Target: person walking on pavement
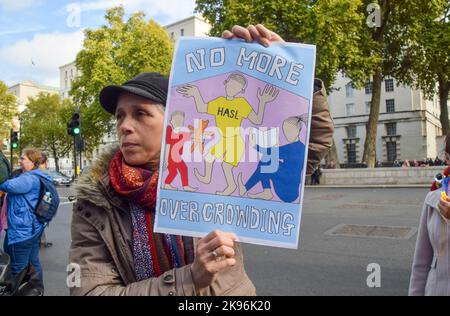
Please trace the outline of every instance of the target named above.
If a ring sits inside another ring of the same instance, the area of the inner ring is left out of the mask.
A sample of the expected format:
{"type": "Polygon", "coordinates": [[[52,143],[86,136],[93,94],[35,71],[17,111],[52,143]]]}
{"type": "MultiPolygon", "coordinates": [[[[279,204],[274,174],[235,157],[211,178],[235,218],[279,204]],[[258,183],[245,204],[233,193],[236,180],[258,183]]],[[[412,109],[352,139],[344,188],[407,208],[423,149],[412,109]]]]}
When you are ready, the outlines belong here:
{"type": "MultiPolygon", "coordinates": [[[[450,290],[449,284],[450,280],[448,272],[450,269],[450,264],[448,258],[450,254],[449,248],[450,232],[450,198],[444,199],[441,195],[442,190],[435,181],[425,199],[420,220],[410,280],[409,291],[409,296],[450,296],[450,290]]],[[[445,159],[448,165],[450,165],[450,134],[447,134],[445,141],[445,159]]],[[[443,175],[448,175],[449,169],[447,168],[443,175]]]]}
{"type": "MultiPolygon", "coordinates": [[[[245,271],[241,246],[235,242],[236,236],[231,233],[214,231],[199,239],[155,233],[153,227],[157,189],[159,160],[163,135],[164,113],[168,90],[168,79],[156,73],[143,73],[120,86],[107,86],[100,92],[100,103],[105,110],[115,116],[119,148],[114,148],[100,157],[87,173],[79,178],[76,188],[77,201],[74,205],[71,230],[72,240],[68,261],[80,267],[80,286],[70,288],[71,295],[253,295],[257,292],[245,271]]],[[[311,126],[317,130],[311,133],[311,167],[321,160],[331,146],[333,126],[325,95],[320,91],[314,94],[313,109],[311,126]]],[[[274,41],[282,41],[280,36],[259,25],[246,28],[235,26],[232,31],[224,31],[224,38],[236,37],[267,44],[274,41]]]]}
{"type": "Polygon", "coordinates": [[[320,167],[320,165],[319,164],[311,176],[311,185],[320,185],[320,178],[322,174],[320,167]]]}
{"type": "Polygon", "coordinates": [[[11,266],[12,274],[16,275],[30,264],[38,271],[42,281],[43,278],[42,268],[39,259],[39,239],[43,229],[43,224],[41,224],[34,213],[34,209],[39,201],[40,195],[40,177],[52,179],[39,168],[42,158],[41,152],[33,148],[24,150],[23,154],[20,159],[20,165],[23,173],[16,177],[8,180],[0,184],[0,190],[7,193],[7,212],[8,228],[4,242],[4,249],[11,259],[11,266]]]}

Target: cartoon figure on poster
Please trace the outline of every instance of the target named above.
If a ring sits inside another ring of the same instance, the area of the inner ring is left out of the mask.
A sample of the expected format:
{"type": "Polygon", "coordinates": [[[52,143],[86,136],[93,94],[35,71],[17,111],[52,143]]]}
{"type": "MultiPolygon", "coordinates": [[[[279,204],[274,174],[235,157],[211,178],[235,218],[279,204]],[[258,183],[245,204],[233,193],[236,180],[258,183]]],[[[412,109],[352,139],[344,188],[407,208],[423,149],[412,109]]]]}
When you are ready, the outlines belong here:
{"type": "Polygon", "coordinates": [[[251,134],[250,139],[250,145],[263,154],[261,159],[258,164],[257,168],[245,184],[242,181],[242,174],[239,174],[239,190],[241,197],[249,191],[260,181],[264,190],[257,194],[248,194],[249,197],[269,200],[273,199],[272,188],[283,202],[293,202],[298,198],[299,194],[300,177],[292,177],[291,174],[301,174],[304,162],[305,144],[302,143],[299,138],[303,126],[307,126],[307,116],[303,115],[296,117],[290,117],[283,122],[283,129],[284,135],[289,143],[280,147],[275,147],[263,148],[255,142],[255,134],[251,134]],[[278,151],[279,161],[279,166],[276,172],[263,172],[264,166],[270,165],[270,155],[274,151],[278,151]],[[264,156],[265,151],[269,154],[268,157],[264,156]]]}
{"type": "Polygon", "coordinates": [[[185,96],[194,98],[198,113],[207,113],[215,117],[216,123],[220,133],[220,142],[214,146],[205,158],[205,174],[201,175],[197,168],[194,172],[199,181],[207,184],[211,182],[211,178],[213,165],[216,159],[223,159],[222,166],[227,185],[226,189],[215,194],[225,195],[229,195],[235,191],[237,186],[233,176],[233,168],[238,166],[245,149],[244,141],[240,133],[241,124],[242,120],[248,118],[254,125],[260,125],[263,120],[266,104],[274,100],[278,94],[278,89],[267,85],[263,92],[259,91],[258,95],[259,103],[257,113],[244,97],[237,97],[241,94],[244,94],[247,83],[246,79],[242,75],[234,73],[230,75],[224,83],[226,96],[215,99],[205,103],[198,88],[194,85],[187,85],[180,87],[177,91],[185,96]]]}
{"type": "Polygon", "coordinates": [[[213,229],[235,232],[240,241],[295,249],[298,245],[303,189],[312,98],[315,54],[315,47],[310,45],[294,44],[273,45],[262,53],[257,45],[238,41],[225,41],[218,39],[197,39],[189,42],[182,39],[178,42],[170,82],[170,92],[166,110],[165,145],[161,155],[163,163],[158,191],[157,212],[155,222],[155,231],[199,237],[213,229]]]}

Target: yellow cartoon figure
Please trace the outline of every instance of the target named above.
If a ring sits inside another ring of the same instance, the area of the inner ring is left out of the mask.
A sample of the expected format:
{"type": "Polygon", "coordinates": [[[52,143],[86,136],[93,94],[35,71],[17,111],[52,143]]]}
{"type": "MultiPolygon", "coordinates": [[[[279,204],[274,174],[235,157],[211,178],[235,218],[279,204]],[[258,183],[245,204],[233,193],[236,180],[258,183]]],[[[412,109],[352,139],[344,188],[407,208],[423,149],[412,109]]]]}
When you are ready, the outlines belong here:
{"type": "Polygon", "coordinates": [[[205,103],[197,86],[188,84],[178,88],[177,91],[186,97],[193,97],[198,113],[207,113],[215,117],[216,125],[220,135],[220,140],[205,157],[205,172],[203,176],[196,168],[193,172],[201,183],[210,183],[214,161],[219,158],[223,159],[222,166],[227,184],[227,187],[222,191],[215,193],[222,195],[230,195],[238,188],[233,176],[233,168],[237,166],[241,160],[245,150],[245,146],[244,141],[240,133],[240,128],[243,120],[248,118],[254,125],[260,125],[263,121],[266,104],[275,100],[278,95],[279,90],[273,86],[267,84],[264,90],[258,89],[258,96],[259,104],[256,112],[244,97],[237,96],[244,93],[247,85],[247,81],[243,75],[237,73],[233,73],[224,81],[225,95],[205,103]]]}

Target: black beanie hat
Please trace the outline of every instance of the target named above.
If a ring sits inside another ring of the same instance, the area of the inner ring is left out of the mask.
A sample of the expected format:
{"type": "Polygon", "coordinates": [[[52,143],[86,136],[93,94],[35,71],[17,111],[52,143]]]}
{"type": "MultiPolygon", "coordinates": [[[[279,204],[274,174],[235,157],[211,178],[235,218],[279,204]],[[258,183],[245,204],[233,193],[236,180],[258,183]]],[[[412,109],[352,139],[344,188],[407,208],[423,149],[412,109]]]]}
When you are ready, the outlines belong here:
{"type": "Polygon", "coordinates": [[[113,85],[103,88],[99,97],[101,106],[109,113],[114,114],[116,109],[118,98],[122,92],[128,92],[148,99],[159,103],[165,107],[166,105],[168,89],[168,78],[158,73],[153,72],[151,73],[142,73],[121,85],[113,85]]]}

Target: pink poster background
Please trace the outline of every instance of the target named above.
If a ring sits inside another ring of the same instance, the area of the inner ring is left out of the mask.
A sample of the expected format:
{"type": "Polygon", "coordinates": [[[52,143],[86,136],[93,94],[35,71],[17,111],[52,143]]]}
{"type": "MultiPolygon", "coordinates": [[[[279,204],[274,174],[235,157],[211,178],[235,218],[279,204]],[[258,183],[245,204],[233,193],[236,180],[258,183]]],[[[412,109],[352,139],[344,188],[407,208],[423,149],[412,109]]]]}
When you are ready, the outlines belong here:
{"type": "MultiPolygon", "coordinates": [[[[254,125],[247,119],[243,119],[241,126],[245,129],[251,126],[258,128],[265,127],[271,128],[275,127],[279,127],[279,138],[278,142],[279,146],[284,146],[287,142],[282,130],[282,124],[285,119],[294,116],[298,116],[308,112],[308,100],[299,96],[277,87],[280,91],[276,99],[272,102],[267,104],[262,125],[254,125]]],[[[194,168],[199,169],[200,173],[204,175],[204,162],[194,162],[193,153],[188,152],[191,156],[191,162],[186,161],[188,172],[189,185],[198,189],[197,193],[215,194],[218,191],[222,191],[226,188],[226,183],[221,165],[222,161],[216,160],[213,167],[212,179],[210,184],[204,184],[197,180],[194,174],[194,168]]],[[[170,92],[170,100],[168,116],[168,124],[170,124],[171,113],[175,111],[183,111],[185,114],[185,126],[194,125],[194,119],[200,119],[210,120],[208,127],[215,126],[215,117],[211,115],[197,112],[193,97],[185,97],[176,91],[176,87],[171,87],[170,92]]],[[[205,103],[225,95],[225,90],[224,83],[230,74],[229,73],[189,83],[198,87],[205,103]]],[[[256,111],[259,103],[257,95],[258,88],[263,90],[267,83],[240,72],[247,80],[247,86],[244,93],[237,96],[244,97],[256,111]]],[[[249,152],[248,136],[243,138],[246,145],[245,159],[233,170],[234,178],[237,184],[237,175],[242,172],[242,177],[244,184],[255,170],[258,162],[248,162],[249,152]]],[[[182,191],[181,179],[179,173],[171,185],[182,191]]],[[[306,126],[303,125],[300,135],[301,142],[305,144],[307,135],[306,126]]],[[[262,187],[260,183],[248,192],[252,193],[257,193],[262,191],[262,187]]],[[[207,145],[211,140],[206,140],[204,156],[212,144],[207,145]]],[[[163,173],[162,184],[168,175],[167,168],[163,173]]],[[[237,189],[231,196],[239,197],[239,190],[237,189]]],[[[274,201],[280,201],[273,189],[274,201]]],[[[189,148],[185,146],[184,155],[189,148]]],[[[301,197],[294,202],[298,203],[301,197]]],[[[300,187],[298,192],[302,193],[300,187]]],[[[300,177],[301,175],[292,175],[300,177]]]]}

